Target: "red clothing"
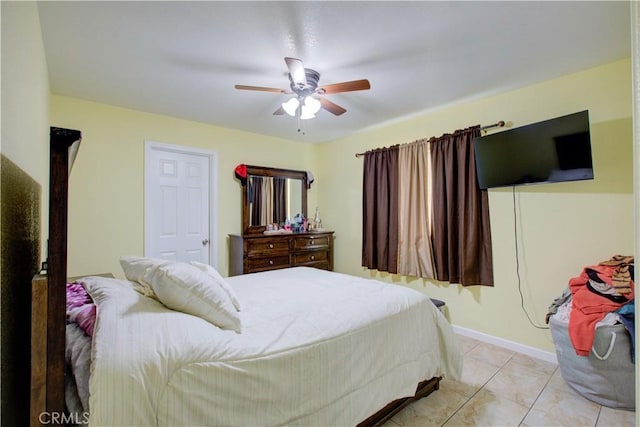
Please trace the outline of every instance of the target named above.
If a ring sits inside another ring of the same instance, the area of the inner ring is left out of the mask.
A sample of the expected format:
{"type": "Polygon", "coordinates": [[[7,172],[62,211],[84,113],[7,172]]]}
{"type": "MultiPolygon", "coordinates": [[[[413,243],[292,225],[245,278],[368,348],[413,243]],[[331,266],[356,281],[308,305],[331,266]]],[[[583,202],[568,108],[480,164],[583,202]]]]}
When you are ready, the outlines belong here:
{"type": "Polygon", "coordinates": [[[616,270],[615,266],[601,265],[586,267],[579,277],[570,279],[569,284],[572,295],[572,310],[570,316],[568,329],[570,338],[577,355],[582,356],[588,356],[593,345],[595,334],[595,326],[597,322],[603,319],[608,312],[615,311],[634,298],[633,281],[631,281],[631,291],[622,295],[628,300],[621,303],[614,302],[588,289],[586,285],[590,281],[585,270],[590,269],[595,271],[603,282],[612,285],[613,275],[616,270]]]}

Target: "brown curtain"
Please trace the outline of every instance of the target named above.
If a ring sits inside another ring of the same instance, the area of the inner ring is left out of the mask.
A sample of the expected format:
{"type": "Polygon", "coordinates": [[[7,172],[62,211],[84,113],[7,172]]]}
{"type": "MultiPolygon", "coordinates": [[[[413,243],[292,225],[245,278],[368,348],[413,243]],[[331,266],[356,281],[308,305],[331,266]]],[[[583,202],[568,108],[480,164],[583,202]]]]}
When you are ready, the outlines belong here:
{"type": "Polygon", "coordinates": [[[363,232],[362,265],[370,269],[375,269],[392,273],[397,273],[398,256],[398,145],[390,148],[374,150],[365,153],[363,177],[363,232]]]}
{"type": "Polygon", "coordinates": [[[249,196],[251,207],[250,225],[254,226],[261,225],[261,217],[262,195],[262,177],[253,176],[249,178],[249,196]]]}
{"type": "Polygon", "coordinates": [[[493,285],[492,252],[487,191],[480,191],[477,183],[474,150],[474,138],[480,135],[480,126],[475,126],[470,128],[430,140],[433,177],[433,211],[432,238],[437,280],[467,285],[493,285]]]}
{"type": "Polygon", "coordinates": [[[277,177],[273,179],[273,200],[274,198],[273,212],[274,222],[280,223],[285,222],[287,214],[286,187],[286,179],[277,177]]]}

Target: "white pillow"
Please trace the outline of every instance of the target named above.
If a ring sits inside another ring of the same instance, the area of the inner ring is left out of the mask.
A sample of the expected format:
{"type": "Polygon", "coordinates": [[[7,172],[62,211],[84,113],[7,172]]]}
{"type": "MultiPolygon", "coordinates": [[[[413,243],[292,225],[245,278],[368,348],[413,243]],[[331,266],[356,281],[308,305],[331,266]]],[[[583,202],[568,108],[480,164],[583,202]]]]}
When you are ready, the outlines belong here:
{"type": "Polygon", "coordinates": [[[154,293],[153,290],[149,284],[143,281],[143,276],[148,268],[172,262],[166,259],[134,256],[120,256],[120,264],[127,280],[137,283],[134,287],[135,290],[143,295],[150,297],[154,297],[154,293]]]}
{"type": "Polygon", "coordinates": [[[237,311],[241,311],[241,307],[238,299],[234,291],[230,285],[226,281],[215,268],[210,265],[203,263],[195,261],[191,261],[190,264],[196,267],[210,276],[217,282],[228,295],[237,311]]]}
{"type": "Polygon", "coordinates": [[[228,295],[216,281],[196,267],[182,262],[171,262],[148,268],[143,277],[143,281],[150,284],[159,300],[166,306],[171,309],[199,317],[223,329],[228,329],[241,333],[241,320],[228,295]]]}

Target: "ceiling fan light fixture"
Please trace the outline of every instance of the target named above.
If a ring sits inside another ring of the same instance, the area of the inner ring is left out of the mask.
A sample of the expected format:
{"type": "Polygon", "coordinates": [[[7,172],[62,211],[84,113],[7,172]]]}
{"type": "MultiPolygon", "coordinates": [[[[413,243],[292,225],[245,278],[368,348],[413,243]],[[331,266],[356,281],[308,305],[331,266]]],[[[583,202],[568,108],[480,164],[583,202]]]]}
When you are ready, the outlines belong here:
{"type": "Polygon", "coordinates": [[[236,89],[277,93],[284,94],[293,94],[293,97],[282,103],[280,107],[272,114],[277,116],[287,114],[299,120],[313,119],[321,108],[336,116],[340,116],[347,110],[327,99],[322,95],[365,90],[370,89],[370,84],[368,80],[364,79],[318,86],[320,73],[310,68],[305,68],[300,58],[284,57],[287,67],[290,86],[290,90],[269,87],[242,85],[235,85],[236,89]]]}
{"type": "Polygon", "coordinates": [[[305,108],[313,115],[314,115],[320,110],[321,106],[321,104],[319,100],[311,96],[307,96],[305,99],[303,108],[303,112],[305,108]]]}
{"type": "Polygon", "coordinates": [[[287,101],[282,103],[282,107],[285,111],[285,112],[291,116],[295,116],[300,103],[299,101],[295,96],[287,101]]]}
{"type": "Polygon", "coordinates": [[[305,120],[315,118],[315,114],[309,109],[304,105],[303,105],[301,109],[300,119],[303,120],[305,120]]]}

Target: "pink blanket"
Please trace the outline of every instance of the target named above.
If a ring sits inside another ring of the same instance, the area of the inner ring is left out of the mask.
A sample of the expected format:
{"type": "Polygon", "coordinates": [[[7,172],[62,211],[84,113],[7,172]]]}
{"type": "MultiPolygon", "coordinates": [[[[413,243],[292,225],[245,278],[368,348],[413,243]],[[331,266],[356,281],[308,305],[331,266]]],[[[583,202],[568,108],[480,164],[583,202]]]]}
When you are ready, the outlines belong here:
{"type": "Polygon", "coordinates": [[[67,322],[76,322],[79,326],[87,335],[92,336],[96,317],[96,307],[91,298],[87,293],[82,284],[77,282],[72,283],[67,283],[66,293],[67,299],[67,322]]]}

